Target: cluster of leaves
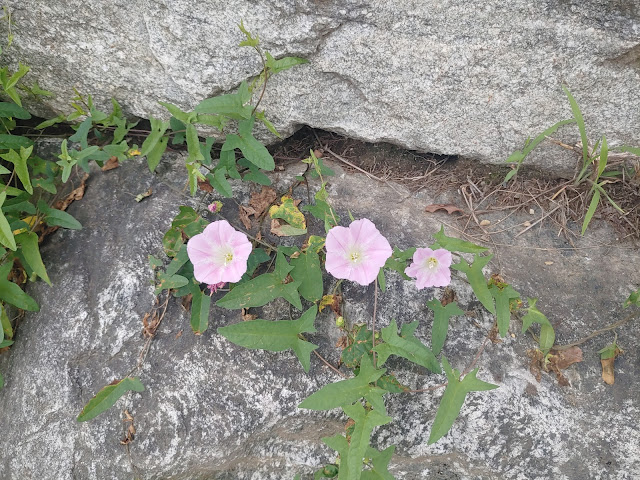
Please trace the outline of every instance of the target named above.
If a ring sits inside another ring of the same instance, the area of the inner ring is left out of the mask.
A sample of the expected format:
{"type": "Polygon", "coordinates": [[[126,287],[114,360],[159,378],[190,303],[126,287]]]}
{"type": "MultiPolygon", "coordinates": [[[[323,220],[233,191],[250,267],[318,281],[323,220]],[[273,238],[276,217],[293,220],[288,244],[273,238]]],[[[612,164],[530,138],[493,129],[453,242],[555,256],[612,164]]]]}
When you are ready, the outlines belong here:
{"type": "MultiPolygon", "coordinates": [[[[57,194],[63,170],[53,162],[44,159],[35,154],[33,141],[29,138],[15,133],[18,120],[29,120],[32,115],[23,107],[19,91],[49,94],[36,87],[25,87],[23,81],[30,69],[20,63],[18,70],[12,73],[7,66],[0,68],[0,84],[7,101],[0,101],[0,324],[0,349],[12,346],[14,333],[14,323],[9,317],[9,306],[28,311],[38,311],[39,307],[35,300],[24,291],[26,284],[39,278],[51,285],[50,280],[40,254],[39,243],[48,228],[57,227],[80,229],[81,224],[66,212],[53,207],[50,203],[53,195],[57,194]]],[[[11,24],[11,18],[5,8],[5,19],[11,24]]],[[[4,384],[4,379],[0,373],[0,389],[4,384]]],[[[9,33],[9,46],[13,37],[9,33]]]]}
{"type": "MultiPolygon", "coordinates": [[[[610,204],[618,211],[623,214],[625,213],[608,194],[605,187],[613,177],[622,177],[624,172],[620,170],[607,170],[608,159],[610,149],[604,135],[592,147],[587,136],[584,118],[577,102],[566,86],[562,87],[569,101],[573,114],[573,118],[558,122],[545,130],[534,138],[527,138],[524,149],[515,151],[504,161],[513,165],[512,170],[506,175],[504,182],[506,183],[516,175],[525,158],[545,139],[557,131],[560,127],[571,124],[576,124],[580,133],[582,152],[581,168],[574,178],[574,186],[586,183],[591,185],[588,195],[591,199],[583,223],[581,233],[584,234],[600,202],[601,198],[605,197],[610,204]]],[[[640,156],[640,147],[622,145],[612,149],[620,152],[624,152],[640,156]]]]}

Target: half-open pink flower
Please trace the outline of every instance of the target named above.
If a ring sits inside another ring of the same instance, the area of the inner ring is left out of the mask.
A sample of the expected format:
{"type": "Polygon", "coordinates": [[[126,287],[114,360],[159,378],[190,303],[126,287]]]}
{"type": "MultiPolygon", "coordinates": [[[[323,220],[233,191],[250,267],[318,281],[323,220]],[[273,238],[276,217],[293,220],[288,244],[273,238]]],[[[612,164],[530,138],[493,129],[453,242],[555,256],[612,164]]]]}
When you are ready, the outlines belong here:
{"type": "Polygon", "coordinates": [[[375,280],[380,270],[384,265],[386,261],[392,254],[391,246],[384,236],[382,236],[373,223],[367,219],[361,219],[352,222],[348,228],[339,226],[334,227],[328,232],[326,240],[326,270],[336,278],[354,281],[362,285],[368,285],[375,280]]]}
{"type": "Polygon", "coordinates": [[[418,248],[413,256],[413,261],[410,266],[405,269],[405,274],[416,279],[416,287],[419,289],[430,287],[443,287],[449,285],[451,278],[450,266],[452,262],[452,253],[444,249],[433,250],[429,248],[418,248]]]}
{"type": "Polygon", "coordinates": [[[192,237],[187,244],[187,253],[194,267],[194,275],[197,281],[211,285],[227,282],[235,283],[239,281],[247,269],[247,261],[252,249],[251,244],[245,234],[236,230],[225,220],[220,220],[209,224],[202,233],[192,237]]]}

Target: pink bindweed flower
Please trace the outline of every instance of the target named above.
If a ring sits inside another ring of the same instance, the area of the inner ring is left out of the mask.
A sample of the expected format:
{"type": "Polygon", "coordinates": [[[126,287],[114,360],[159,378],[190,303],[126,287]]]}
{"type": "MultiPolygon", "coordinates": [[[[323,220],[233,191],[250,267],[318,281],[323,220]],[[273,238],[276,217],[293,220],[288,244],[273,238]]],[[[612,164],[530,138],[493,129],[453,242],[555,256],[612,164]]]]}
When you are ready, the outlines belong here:
{"type": "Polygon", "coordinates": [[[210,293],[210,295],[212,295],[217,292],[217,290],[224,287],[226,283],[224,282],[219,282],[221,283],[214,284],[210,284],[205,288],[209,289],[210,293]]]}
{"type": "Polygon", "coordinates": [[[429,248],[418,248],[413,256],[413,261],[410,266],[405,269],[405,274],[416,279],[416,285],[417,289],[421,289],[429,287],[443,287],[448,285],[451,281],[451,273],[449,268],[452,262],[452,256],[450,252],[444,249],[433,250],[429,248]]]}
{"type": "Polygon", "coordinates": [[[192,237],[187,244],[187,253],[194,267],[194,275],[197,281],[211,285],[229,282],[234,283],[239,281],[247,269],[247,261],[252,249],[251,244],[245,234],[236,230],[225,220],[220,220],[209,224],[202,233],[192,237]]]}
{"type": "Polygon", "coordinates": [[[207,208],[211,213],[215,213],[221,209],[222,205],[223,204],[219,201],[215,201],[207,206],[207,208]]]}
{"type": "Polygon", "coordinates": [[[387,260],[392,254],[391,246],[384,236],[382,236],[373,223],[367,219],[361,219],[352,222],[348,228],[339,226],[334,227],[328,232],[326,240],[326,270],[336,278],[350,280],[365,286],[374,281],[387,260]]]}

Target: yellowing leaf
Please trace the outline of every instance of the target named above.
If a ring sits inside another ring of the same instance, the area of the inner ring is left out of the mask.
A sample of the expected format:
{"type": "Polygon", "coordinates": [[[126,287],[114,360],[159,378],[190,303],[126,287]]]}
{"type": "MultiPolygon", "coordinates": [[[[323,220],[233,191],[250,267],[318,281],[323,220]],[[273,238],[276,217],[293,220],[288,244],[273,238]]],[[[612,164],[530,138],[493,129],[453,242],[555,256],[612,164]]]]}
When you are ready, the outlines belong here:
{"type": "Polygon", "coordinates": [[[286,195],[281,198],[282,205],[276,206],[272,206],[269,210],[270,217],[285,220],[288,224],[297,229],[306,229],[306,221],[304,216],[301,211],[297,207],[297,203],[290,196],[286,195]]]}

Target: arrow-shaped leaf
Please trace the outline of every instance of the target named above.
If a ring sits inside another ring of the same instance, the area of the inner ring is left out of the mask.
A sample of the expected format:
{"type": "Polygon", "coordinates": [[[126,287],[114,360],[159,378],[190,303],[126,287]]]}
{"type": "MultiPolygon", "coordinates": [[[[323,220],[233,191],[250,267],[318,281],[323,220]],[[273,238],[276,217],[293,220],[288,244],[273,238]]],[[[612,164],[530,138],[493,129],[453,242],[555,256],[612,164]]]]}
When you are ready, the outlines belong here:
{"type": "Polygon", "coordinates": [[[510,307],[510,300],[513,299],[520,298],[520,294],[513,289],[511,285],[507,285],[502,288],[496,285],[492,285],[489,290],[496,303],[496,314],[498,329],[501,337],[505,337],[508,331],[511,316],[510,307]]]}
{"type": "Polygon", "coordinates": [[[125,377],[125,378],[102,388],[86,405],[78,416],[77,421],[80,422],[91,420],[114,405],[117,400],[128,391],[142,392],[145,389],[138,377],[125,377]]]}
{"type": "Polygon", "coordinates": [[[442,373],[434,353],[413,335],[419,322],[413,322],[409,325],[405,325],[402,332],[403,336],[399,336],[396,321],[393,319],[389,326],[381,330],[384,343],[378,345],[373,349],[379,354],[378,361],[378,365],[383,365],[391,354],[402,357],[428,369],[435,373],[442,373]]]}
{"type": "Polygon", "coordinates": [[[389,463],[395,450],[395,445],[393,445],[382,451],[379,451],[373,448],[368,448],[365,454],[367,458],[371,459],[372,469],[362,472],[361,480],[395,480],[395,477],[388,471],[389,463]]]}
{"type": "Polygon", "coordinates": [[[349,441],[341,435],[337,435],[333,437],[326,437],[322,439],[325,444],[339,452],[340,456],[340,465],[339,469],[338,480],[360,480],[362,476],[363,462],[364,457],[370,450],[369,441],[374,428],[389,423],[392,419],[375,410],[366,411],[360,403],[356,403],[352,405],[347,405],[343,407],[344,412],[355,421],[355,424],[349,441]]]}
{"type": "Polygon", "coordinates": [[[359,373],[357,377],[340,381],[327,385],[304,400],[298,407],[315,410],[328,410],[346,405],[350,405],[357,400],[368,395],[376,390],[383,390],[370,385],[386,373],[386,369],[375,369],[369,357],[365,355],[362,359],[359,373]]]}
{"type": "Polygon", "coordinates": [[[222,151],[238,149],[242,152],[246,159],[258,167],[270,171],[274,170],[275,166],[273,158],[264,145],[253,137],[252,133],[255,117],[238,122],[238,134],[228,134],[222,147],[222,151]]]}
{"type": "Polygon", "coordinates": [[[434,235],[437,245],[432,245],[431,248],[440,247],[452,252],[471,253],[481,253],[489,250],[487,248],[453,237],[449,237],[444,234],[444,227],[441,225],[441,230],[434,235]]]}
{"type": "Polygon", "coordinates": [[[170,124],[164,121],[150,117],[151,128],[151,132],[144,141],[140,149],[140,155],[145,156],[152,152],[158,143],[163,137],[170,124]]]}
{"type": "Polygon", "coordinates": [[[282,252],[278,251],[276,258],[276,266],[274,272],[261,275],[251,280],[236,286],[226,295],[216,302],[218,306],[228,309],[236,309],[262,306],[277,298],[282,297],[300,310],[303,310],[298,291],[301,282],[297,281],[286,283],[286,277],[293,268],[287,262],[282,252]]]}
{"type": "MultiPolygon", "coordinates": [[[[0,243],[11,250],[15,251],[17,248],[13,232],[3,212],[0,209],[0,243]]],[[[0,208],[4,204],[7,195],[4,190],[0,195],[0,208]]]]}
{"type": "Polygon", "coordinates": [[[442,349],[446,338],[449,324],[449,319],[453,316],[464,315],[465,312],[459,308],[456,302],[450,303],[443,307],[441,302],[435,299],[433,299],[427,302],[427,306],[434,312],[434,319],[432,327],[432,349],[434,355],[438,355],[442,349]]]}
{"type": "Polygon", "coordinates": [[[201,335],[208,327],[209,312],[210,312],[211,297],[201,290],[199,286],[193,282],[189,284],[192,295],[191,312],[191,325],[193,332],[197,335],[201,335]]]}
{"type": "Polygon", "coordinates": [[[299,292],[302,297],[311,302],[316,302],[322,298],[323,294],[323,283],[322,272],[320,266],[320,260],[318,254],[310,248],[305,253],[301,253],[299,257],[291,259],[291,264],[293,268],[291,275],[293,279],[300,282],[299,292]]]}
{"type": "Polygon", "coordinates": [[[486,257],[475,254],[473,263],[470,265],[462,258],[459,263],[452,265],[451,268],[465,273],[470,284],[477,298],[490,313],[495,314],[496,312],[492,296],[487,286],[487,282],[482,271],[482,270],[489,262],[492,259],[493,255],[486,256],[486,257]]]}
{"type": "Polygon", "coordinates": [[[33,232],[24,232],[15,237],[16,241],[21,247],[21,253],[24,259],[33,272],[41,278],[48,284],[51,285],[51,283],[47,273],[39,251],[38,235],[33,232]]]}
{"type": "Polygon", "coordinates": [[[428,442],[429,445],[435,443],[442,437],[447,434],[459,414],[467,394],[474,391],[484,391],[498,388],[498,386],[480,380],[476,378],[478,368],[466,375],[462,381],[460,379],[460,372],[457,370],[452,370],[446,358],[442,357],[442,363],[448,380],[448,384],[446,388],[437,411],[428,442]]]}
{"type": "Polygon", "coordinates": [[[272,321],[260,319],[242,322],[229,326],[218,328],[218,333],[237,345],[252,349],[262,349],[272,351],[280,351],[292,349],[300,361],[305,371],[308,372],[310,367],[310,353],[319,346],[303,340],[298,336],[302,333],[312,333],[316,332],[313,325],[317,312],[317,305],[310,307],[298,320],[286,320],[272,321]]]}
{"type": "Polygon", "coordinates": [[[21,309],[29,311],[39,311],[39,307],[35,300],[27,294],[16,284],[7,279],[10,271],[13,266],[13,262],[5,262],[0,268],[0,299],[21,309]]]}

